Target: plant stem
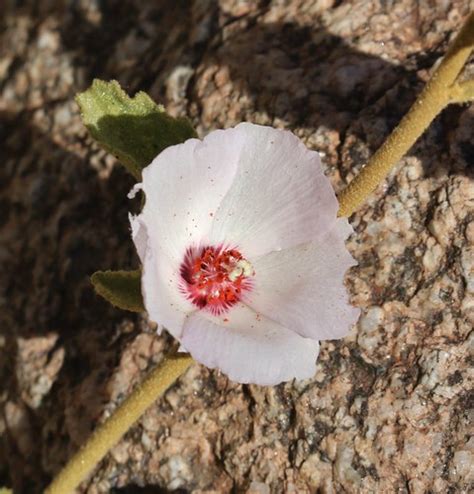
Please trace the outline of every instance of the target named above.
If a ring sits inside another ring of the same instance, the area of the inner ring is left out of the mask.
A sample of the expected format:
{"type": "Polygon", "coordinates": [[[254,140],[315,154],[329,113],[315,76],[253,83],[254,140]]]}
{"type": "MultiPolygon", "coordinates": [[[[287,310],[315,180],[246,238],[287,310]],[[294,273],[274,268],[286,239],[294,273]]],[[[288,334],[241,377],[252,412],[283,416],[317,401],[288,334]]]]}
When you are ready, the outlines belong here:
{"type": "Polygon", "coordinates": [[[143,414],[189,367],[193,361],[189,355],[178,355],[167,358],[151,372],[145,380],[135,388],[133,392],[93,434],[67,464],[46,490],[44,494],[67,494],[73,492],[108,452],[143,414]]]}
{"type": "Polygon", "coordinates": [[[339,216],[350,216],[367,198],[376,188],[400,159],[411,147],[432,121],[449,103],[456,101],[450,90],[472,51],[474,44],[474,13],[470,13],[462,29],[451,45],[442,61],[421,93],[409,111],[380,148],[376,152],[362,170],[342,192],[339,196],[340,208],[338,212],[339,216]]]}
{"type": "Polygon", "coordinates": [[[451,94],[450,92],[451,99],[451,103],[467,103],[474,100],[474,79],[468,80],[454,84],[451,88],[451,94]]]}

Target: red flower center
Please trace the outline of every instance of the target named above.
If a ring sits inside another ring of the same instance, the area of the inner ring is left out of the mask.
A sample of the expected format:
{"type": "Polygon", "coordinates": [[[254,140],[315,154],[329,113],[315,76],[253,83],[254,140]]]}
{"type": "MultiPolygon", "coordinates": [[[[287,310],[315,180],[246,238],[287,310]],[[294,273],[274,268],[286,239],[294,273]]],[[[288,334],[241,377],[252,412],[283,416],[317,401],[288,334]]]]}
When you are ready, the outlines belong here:
{"type": "Polygon", "coordinates": [[[205,309],[216,315],[220,314],[234,305],[241,299],[243,292],[250,290],[252,286],[252,281],[250,277],[254,275],[253,267],[241,254],[238,250],[234,249],[225,250],[221,247],[206,246],[198,248],[188,248],[181,266],[180,271],[183,282],[181,289],[189,300],[200,309],[205,309]]]}

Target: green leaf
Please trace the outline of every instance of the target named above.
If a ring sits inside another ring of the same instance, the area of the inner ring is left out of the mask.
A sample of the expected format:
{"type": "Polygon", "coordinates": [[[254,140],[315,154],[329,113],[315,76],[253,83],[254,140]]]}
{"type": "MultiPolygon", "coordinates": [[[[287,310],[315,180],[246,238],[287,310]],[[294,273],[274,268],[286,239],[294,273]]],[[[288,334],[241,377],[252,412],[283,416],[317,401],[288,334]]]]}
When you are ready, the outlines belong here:
{"type": "Polygon", "coordinates": [[[97,271],[91,277],[91,281],[94,287],[95,291],[113,305],[121,309],[136,312],[141,312],[145,310],[141,291],[141,270],[133,271],[97,271]]]}
{"type": "Polygon", "coordinates": [[[117,81],[108,82],[95,79],[89,89],[76,95],[76,99],[81,111],[83,122],[90,132],[93,138],[99,142],[104,149],[116,156],[127,169],[139,181],[141,177],[141,170],[146,166],[162,151],[169,146],[181,143],[197,135],[187,118],[174,118],[167,114],[162,106],[158,105],[144,92],[138,92],[132,99],[122,89],[117,81]]]}
{"type": "Polygon", "coordinates": [[[13,490],[6,488],[0,487],[0,494],[13,494],[13,490]]]}

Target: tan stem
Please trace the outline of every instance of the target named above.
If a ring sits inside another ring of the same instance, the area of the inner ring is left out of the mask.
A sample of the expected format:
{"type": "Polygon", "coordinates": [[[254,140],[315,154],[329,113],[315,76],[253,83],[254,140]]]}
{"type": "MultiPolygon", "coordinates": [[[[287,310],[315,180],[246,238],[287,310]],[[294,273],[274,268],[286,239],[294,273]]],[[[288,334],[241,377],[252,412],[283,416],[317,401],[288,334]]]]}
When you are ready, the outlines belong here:
{"type": "Polygon", "coordinates": [[[71,494],[79,484],[84,480],[107,453],[154,402],[186,371],[193,361],[189,355],[180,355],[167,358],[152,371],[149,375],[115,411],[110,418],[103,423],[73,457],[46,490],[44,494],[71,494]]]}
{"type": "Polygon", "coordinates": [[[474,80],[465,80],[467,81],[460,82],[455,84],[451,87],[450,96],[450,103],[466,103],[474,101],[474,80]]]}
{"type": "Polygon", "coordinates": [[[448,50],[445,56],[421,93],[409,111],[383,144],[357,176],[352,181],[339,195],[340,208],[338,212],[339,216],[350,216],[367,198],[376,188],[400,159],[411,147],[432,121],[452,100],[450,89],[463,67],[473,48],[474,42],[474,12],[468,18],[462,29],[448,50]]]}

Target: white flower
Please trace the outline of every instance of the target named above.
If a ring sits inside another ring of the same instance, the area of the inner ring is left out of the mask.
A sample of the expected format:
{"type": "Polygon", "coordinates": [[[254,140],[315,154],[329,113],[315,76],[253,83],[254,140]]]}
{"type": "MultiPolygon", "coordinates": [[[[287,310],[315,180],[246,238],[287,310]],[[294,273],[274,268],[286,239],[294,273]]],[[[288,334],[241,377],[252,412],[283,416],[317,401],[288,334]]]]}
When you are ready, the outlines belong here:
{"type": "Polygon", "coordinates": [[[131,217],[132,235],[143,266],[142,293],[150,319],[164,326],[198,362],[220,370],[237,382],[272,385],[295,378],[304,379],[314,375],[320,340],[342,338],[359,316],[359,310],[349,305],[343,282],[344,274],[355,262],[343,243],[352,230],[346,219],[336,219],[338,203],[329,181],[323,174],[318,153],[309,150],[291,132],[245,123],[234,128],[211,132],[203,141],[191,139],[182,144],[166,148],[143,172],[143,181],[134,188],[144,190],[146,204],[139,216],[131,217]]]}

